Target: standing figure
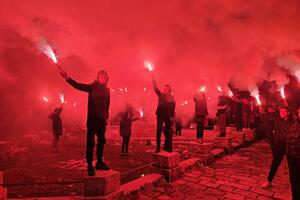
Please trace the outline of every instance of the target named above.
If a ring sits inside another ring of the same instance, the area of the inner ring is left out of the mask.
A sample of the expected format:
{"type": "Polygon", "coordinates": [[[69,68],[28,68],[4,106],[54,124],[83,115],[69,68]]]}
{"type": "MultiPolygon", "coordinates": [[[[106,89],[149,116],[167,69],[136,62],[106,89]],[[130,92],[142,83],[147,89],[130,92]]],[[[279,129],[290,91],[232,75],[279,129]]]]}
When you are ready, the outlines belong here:
{"type": "Polygon", "coordinates": [[[102,70],[98,72],[95,82],[88,84],[79,83],[69,77],[65,71],[60,72],[62,77],[72,86],[77,89],[88,93],[88,103],[87,126],[87,135],[86,154],[87,170],[89,176],[95,176],[95,170],[93,166],[93,154],[95,143],[95,135],[97,135],[97,162],[95,168],[98,170],[110,170],[107,166],[103,161],[103,157],[104,145],[106,142],[105,134],[106,130],[107,120],[109,116],[110,96],[110,91],[107,87],[108,75],[106,71],[102,70]]]}
{"type": "Polygon", "coordinates": [[[54,152],[58,152],[58,147],[59,139],[62,134],[62,121],[60,115],[62,111],[63,107],[62,106],[58,108],[55,108],[54,112],[49,115],[48,118],[50,118],[52,121],[53,139],[52,148],[53,153],[54,152]]]}
{"type": "Polygon", "coordinates": [[[300,198],[300,147],[300,109],[298,109],[296,120],[297,121],[293,124],[288,132],[287,139],[287,152],[286,152],[288,164],[290,179],[292,194],[292,199],[295,200],[299,200],[300,198]]]}
{"type": "Polygon", "coordinates": [[[200,93],[195,95],[193,99],[194,99],[195,107],[195,116],[194,116],[196,124],[196,135],[197,139],[201,139],[203,138],[205,123],[205,119],[208,114],[207,103],[206,97],[204,92],[202,92],[200,93]]]}
{"type": "Polygon", "coordinates": [[[172,138],[173,140],[172,129],[172,120],[174,116],[175,112],[175,104],[176,106],[175,100],[172,93],[172,89],[170,85],[165,85],[165,86],[162,92],[160,90],[157,85],[157,83],[153,75],[152,76],[152,81],[154,90],[158,97],[158,105],[156,110],[157,122],[156,138],[157,144],[156,153],[160,153],[161,133],[163,128],[163,124],[165,126],[164,131],[165,129],[165,139],[164,146],[163,150],[170,152],[174,151],[173,150],[173,143],[172,138]]]}
{"type": "Polygon", "coordinates": [[[226,135],[226,116],[227,102],[225,96],[219,96],[217,113],[217,121],[220,129],[220,133],[219,133],[218,137],[225,137],[226,135]]]}
{"type": "Polygon", "coordinates": [[[287,108],[283,107],[279,109],[279,112],[280,116],[269,116],[269,117],[273,118],[268,120],[269,125],[271,125],[272,130],[268,131],[267,134],[267,138],[271,148],[273,158],[269,173],[267,179],[267,181],[261,187],[266,188],[270,186],[281,163],[284,157],[286,149],[286,136],[292,121],[291,120],[288,113],[287,108]]]}
{"type": "Polygon", "coordinates": [[[240,96],[238,95],[233,98],[235,98],[233,107],[234,111],[234,115],[235,125],[237,127],[237,131],[241,131],[243,127],[243,104],[240,96]]]}
{"type": "Polygon", "coordinates": [[[250,128],[250,117],[251,107],[250,103],[248,99],[244,98],[242,101],[242,116],[243,124],[243,128],[250,128]]]}
{"type": "Polygon", "coordinates": [[[131,126],[132,128],[132,122],[137,120],[139,119],[138,117],[134,117],[134,112],[132,106],[131,106],[128,104],[126,104],[125,111],[121,114],[120,127],[120,136],[123,138],[122,143],[122,155],[124,155],[128,154],[129,143],[132,131],[131,126]]]}
{"type": "Polygon", "coordinates": [[[175,120],[175,130],[176,136],[181,136],[183,124],[182,123],[182,119],[180,117],[176,117],[175,120]]]}

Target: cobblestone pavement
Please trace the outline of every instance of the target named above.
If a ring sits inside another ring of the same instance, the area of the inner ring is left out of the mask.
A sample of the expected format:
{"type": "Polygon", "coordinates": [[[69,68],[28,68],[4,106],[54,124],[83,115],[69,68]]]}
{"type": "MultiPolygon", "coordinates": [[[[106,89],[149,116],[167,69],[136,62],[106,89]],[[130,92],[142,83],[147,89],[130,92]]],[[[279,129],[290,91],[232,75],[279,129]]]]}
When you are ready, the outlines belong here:
{"type": "Polygon", "coordinates": [[[239,200],[243,199],[247,200],[256,199],[260,200],[271,199],[282,199],[287,200],[291,199],[290,186],[288,178],[288,170],[286,160],[282,163],[273,182],[272,188],[264,189],[261,188],[262,183],[265,181],[271,161],[271,153],[268,144],[265,142],[259,142],[247,148],[240,149],[231,155],[228,155],[216,161],[207,167],[203,167],[187,174],[182,178],[176,181],[154,189],[154,190],[143,193],[140,199],[198,199],[207,199],[211,200],[218,199],[235,199],[239,200]]]}

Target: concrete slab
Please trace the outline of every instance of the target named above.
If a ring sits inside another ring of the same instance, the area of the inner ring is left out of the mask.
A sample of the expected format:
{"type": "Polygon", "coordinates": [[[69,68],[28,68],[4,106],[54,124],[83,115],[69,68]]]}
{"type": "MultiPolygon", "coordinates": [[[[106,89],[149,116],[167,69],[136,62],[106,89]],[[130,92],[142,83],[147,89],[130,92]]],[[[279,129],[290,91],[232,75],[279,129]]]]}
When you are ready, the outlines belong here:
{"type": "Polygon", "coordinates": [[[85,197],[104,196],[119,190],[120,186],[120,174],[118,171],[112,170],[108,170],[110,171],[97,171],[97,172],[96,176],[92,177],[86,177],[84,181],[85,181],[84,186],[84,195],[85,197]]]}
{"type": "Polygon", "coordinates": [[[179,153],[175,152],[170,153],[165,151],[157,154],[153,154],[154,158],[157,162],[156,162],[155,166],[162,168],[170,169],[171,168],[178,166],[178,165],[180,161],[180,157],[179,153]]]}

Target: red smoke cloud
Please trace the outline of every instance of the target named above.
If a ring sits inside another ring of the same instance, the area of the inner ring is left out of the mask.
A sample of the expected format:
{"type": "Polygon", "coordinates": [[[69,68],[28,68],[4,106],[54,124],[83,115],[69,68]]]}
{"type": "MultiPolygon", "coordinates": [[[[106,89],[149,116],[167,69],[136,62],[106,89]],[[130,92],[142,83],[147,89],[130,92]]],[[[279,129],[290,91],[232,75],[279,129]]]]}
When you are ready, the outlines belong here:
{"type": "MultiPolygon", "coordinates": [[[[128,94],[112,94],[112,113],[122,108],[124,99],[131,101],[137,106],[144,106],[153,111],[156,103],[156,97],[149,89],[145,95],[144,87],[151,88],[150,76],[144,71],[144,60],[154,63],[156,75],[160,84],[168,83],[173,86],[178,105],[185,100],[190,100],[195,92],[203,85],[207,86],[208,96],[212,97],[209,103],[212,115],[217,93],[216,86],[220,85],[226,91],[228,82],[232,81],[237,88],[254,90],[257,82],[263,79],[277,80],[281,86],[286,80],[279,65],[289,69],[297,70],[298,64],[299,46],[300,2],[295,0],[285,1],[245,1],[241,0],[221,1],[175,0],[171,1],[161,0],[144,1],[134,0],[119,1],[115,0],[88,0],[84,1],[76,0],[45,1],[33,0],[2,0],[0,4],[0,89],[2,94],[0,98],[1,107],[9,102],[11,104],[1,111],[1,115],[10,116],[5,124],[15,121],[15,116],[20,116],[20,121],[24,121],[19,112],[26,113],[42,109],[40,99],[44,95],[48,95],[55,99],[62,91],[66,96],[66,100],[79,102],[78,107],[82,106],[81,110],[68,109],[68,113],[76,113],[75,118],[84,120],[83,112],[86,96],[70,88],[59,76],[57,70],[51,61],[39,52],[36,46],[40,38],[46,38],[56,50],[59,62],[77,81],[92,82],[99,68],[107,70],[110,76],[109,87],[115,89],[128,87],[128,94]]],[[[185,109],[177,112],[188,112],[192,115],[193,104],[188,104],[185,109]]]]}

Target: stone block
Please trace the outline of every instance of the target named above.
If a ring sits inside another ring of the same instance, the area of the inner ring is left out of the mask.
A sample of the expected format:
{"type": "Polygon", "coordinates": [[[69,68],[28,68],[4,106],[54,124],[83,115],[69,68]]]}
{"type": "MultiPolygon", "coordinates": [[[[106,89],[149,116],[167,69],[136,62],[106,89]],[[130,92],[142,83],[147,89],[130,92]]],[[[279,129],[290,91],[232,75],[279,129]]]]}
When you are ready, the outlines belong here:
{"type": "Polygon", "coordinates": [[[214,160],[214,155],[211,151],[211,153],[205,154],[191,154],[192,157],[200,159],[201,161],[204,165],[208,165],[212,163],[214,160]]]}
{"type": "Polygon", "coordinates": [[[117,191],[120,187],[120,174],[118,171],[112,170],[108,170],[110,171],[97,171],[97,172],[96,176],[90,177],[86,177],[84,181],[84,196],[88,197],[101,196],[105,196],[112,193],[117,191]]]}
{"type": "Polygon", "coordinates": [[[213,149],[212,152],[214,156],[215,159],[218,158],[222,157],[225,153],[224,149],[213,149]]]}
{"type": "Polygon", "coordinates": [[[139,191],[143,189],[145,190],[145,189],[149,188],[153,188],[155,183],[160,182],[160,181],[163,177],[162,175],[153,173],[139,178],[124,184],[121,186],[121,190],[123,193],[123,195],[127,195],[135,191],[139,191]]]}
{"type": "Polygon", "coordinates": [[[164,177],[165,177],[168,182],[171,182],[176,180],[184,175],[184,172],[181,166],[180,167],[179,165],[171,169],[161,169],[161,172],[164,177]]]}
{"type": "Polygon", "coordinates": [[[232,135],[232,141],[233,143],[237,143],[243,145],[244,145],[246,141],[246,137],[244,132],[233,132],[232,135]]]}
{"type": "Polygon", "coordinates": [[[232,142],[232,138],[230,137],[216,137],[214,143],[215,141],[215,146],[218,148],[224,149],[227,153],[231,153],[233,150],[232,142]]]}
{"type": "Polygon", "coordinates": [[[202,143],[194,142],[190,142],[189,146],[190,150],[190,152],[196,153],[207,154],[212,152],[213,147],[212,143],[202,143]]]}
{"type": "Polygon", "coordinates": [[[157,167],[169,169],[178,166],[178,165],[180,161],[180,157],[179,153],[175,152],[170,153],[168,152],[163,151],[163,152],[156,154],[154,154],[154,157],[156,161],[156,164],[155,164],[157,167]]]}

